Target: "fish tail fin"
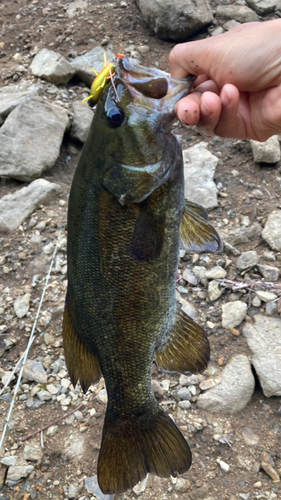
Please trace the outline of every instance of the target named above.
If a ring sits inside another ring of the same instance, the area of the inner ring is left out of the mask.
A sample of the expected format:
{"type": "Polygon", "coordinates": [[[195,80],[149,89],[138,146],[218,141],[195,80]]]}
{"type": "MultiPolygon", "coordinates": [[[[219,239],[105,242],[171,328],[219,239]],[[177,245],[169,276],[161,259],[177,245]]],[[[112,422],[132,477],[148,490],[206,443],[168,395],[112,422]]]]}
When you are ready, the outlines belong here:
{"type": "Polygon", "coordinates": [[[104,494],[112,494],[121,493],[134,487],[137,483],[145,478],[148,473],[153,473],[161,477],[176,476],[185,472],[190,468],[192,459],[190,448],[183,436],[172,420],[157,403],[157,407],[152,411],[145,411],[142,415],[134,416],[130,418],[112,418],[108,410],[106,414],[101,447],[98,463],[98,480],[100,488],[104,494]]]}

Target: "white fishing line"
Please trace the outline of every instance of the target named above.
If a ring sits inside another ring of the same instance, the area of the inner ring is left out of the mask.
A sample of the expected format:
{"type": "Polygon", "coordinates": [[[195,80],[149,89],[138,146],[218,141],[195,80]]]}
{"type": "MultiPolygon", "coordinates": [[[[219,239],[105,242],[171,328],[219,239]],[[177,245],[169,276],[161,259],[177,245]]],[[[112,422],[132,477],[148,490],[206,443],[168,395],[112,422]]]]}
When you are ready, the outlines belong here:
{"type": "MultiPolygon", "coordinates": [[[[15,387],[13,396],[3,430],[1,437],[0,444],[0,457],[6,433],[10,420],[13,409],[16,399],[17,394],[20,384],[24,368],[30,348],[35,337],[35,330],[41,309],[47,287],[49,281],[55,258],[61,233],[61,230],[60,230],[55,247],[52,258],[48,273],[45,279],[45,285],[43,290],[35,319],[33,325],[31,333],[27,347],[22,357],[21,357],[13,371],[14,373],[21,360],[22,363],[18,377],[17,383],[15,387]]],[[[9,380],[12,378],[12,374],[9,380]]]]}

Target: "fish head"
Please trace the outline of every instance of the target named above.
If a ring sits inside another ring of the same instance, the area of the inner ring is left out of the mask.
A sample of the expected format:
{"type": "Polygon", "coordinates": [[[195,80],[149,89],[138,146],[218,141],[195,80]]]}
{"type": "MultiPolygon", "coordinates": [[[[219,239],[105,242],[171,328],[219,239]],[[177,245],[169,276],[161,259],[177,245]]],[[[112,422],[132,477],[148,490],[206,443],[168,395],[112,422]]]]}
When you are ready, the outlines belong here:
{"type": "Polygon", "coordinates": [[[113,194],[123,206],[129,203],[139,203],[144,200],[156,189],[167,181],[174,169],[176,162],[175,154],[176,146],[176,139],[170,131],[171,126],[175,118],[174,106],[179,100],[190,92],[195,77],[191,76],[184,79],[172,79],[169,74],[155,68],[146,68],[124,56],[117,59],[114,77],[110,80],[103,90],[98,102],[93,126],[98,134],[98,147],[103,156],[103,160],[99,167],[99,176],[102,187],[113,194]]]}

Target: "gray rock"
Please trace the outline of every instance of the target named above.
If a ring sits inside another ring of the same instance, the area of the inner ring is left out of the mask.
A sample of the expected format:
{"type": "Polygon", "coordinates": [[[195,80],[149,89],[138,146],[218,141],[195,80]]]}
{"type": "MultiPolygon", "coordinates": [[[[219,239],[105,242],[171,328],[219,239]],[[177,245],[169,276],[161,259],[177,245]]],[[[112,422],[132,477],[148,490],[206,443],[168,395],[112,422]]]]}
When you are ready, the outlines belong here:
{"type": "Polygon", "coordinates": [[[255,251],[246,251],[248,252],[243,252],[239,257],[237,261],[237,268],[242,270],[247,269],[253,267],[257,264],[259,258],[257,252],[255,251]]]}
{"type": "Polygon", "coordinates": [[[28,477],[34,469],[34,465],[19,465],[17,466],[13,466],[9,467],[6,482],[5,484],[9,487],[12,487],[18,483],[23,479],[28,477]]]}
{"type": "Polygon", "coordinates": [[[277,302],[273,301],[268,301],[267,303],[266,301],[266,306],[265,308],[266,314],[271,315],[273,315],[278,312],[278,307],[277,302]]]}
{"type": "Polygon", "coordinates": [[[0,92],[0,126],[2,125],[9,114],[29,95],[36,95],[36,93],[35,92],[31,92],[25,91],[26,92],[8,93],[4,93],[0,92]]]}
{"type": "Polygon", "coordinates": [[[183,401],[179,401],[178,404],[178,405],[181,409],[186,410],[190,408],[191,406],[191,405],[190,401],[186,400],[181,400],[183,401]]]}
{"type": "Polygon", "coordinates": [[[253,324],[247,323],[243,329],[243,333],[246,338],[249,347],[253,354],[253,364],[260,381],[265,397],[277,396],[281,396],[281,319],[279,318],[267,316],[260,314],[256,314],[253,319],[253,324]]]}
{"type": "Polygon", "coordinates": [[[261,290],[257,290],[256,292],[256,296],[261,300],[264,302],[268,302],[276,299],[277,297],[275,293],[261,290]]]}
{"type": "Polygon", "coordinates": [[[37,53],[32,62],[30,66],[31,71],[33,75],[41,78],[55,84],[66,84],[76,73],[76,69],[62,56],[60,54],[48,49],[44,48],[37,53]]]}
{"type": "Polygon", "coordinates": [[[248,22],[259,21],[259,18],[257,14],[247,6],[235,5],[221,5],[216,8],[216,18],[227,20],[234,20],[240,23],[244,23],[248,22]]]}
{"type": "MultiPolygon", "coordinates": [[[[71,439],[67,439],[65,443],[64,448],[63,454],[68,458],[71,460],[76,458],[79,460],[82,458],[85,451],[85,437],[79,433],[79,434],[72,433],[71,435],[71,439]]],[[[74,421],[74,417],[73,415],[73,419],[74,421]]]]}
{"type": "Polygon", "coordinates": [[[145,480],[140,481],[137,485],[133,487],[133,492],[138,496],[142,495],[145,491],[147,483],[148,478],[148,474],[144,479],[145,480]]]}
{"type": "Polygon", "coordinates": [[[54,164],[59,154],[63,137],[69,121],[67,112],[58,106],[49,103],[38,97],[28,97],[13,110],[8,117],[0,130],[0,176],[14,178],[22,181],[29,182],[39,177],[46,170],[50,169],[54,164]]]}
{"type": "Polygon", "coordinates": [[[257,238],[261,235],[262,231],[260,224],[256,222],[249,227],[243,227],[239,228],[232,233],[227,237],[227,242],[233,246],[246,243],[257,238]]]}
{"type": "Polygon", "coordinates": [[[30,304],[31,294],[29,293],[17,298],[14,303],[14,309],[15,313],[18,318],[21,318],[25,316],[29,310],[30,304]]]}
{"type": "Polygon", "coordinates": [[[222,295],[222,291],[220,287],[220,283],[218,281],[214,280],[213,280],[209,282],[208,287],[208,294],[211,301],[215,301],[216,300],[222,295]]]}
{"type": "Polygon", "coordinates": [[[245,427],[242,432],[242,435],[244,440],[246,444],[251,446],[258,444],[259,440],[259,438],[250,428],[246,427],[245,427]]]}
{"type": "Polygon", "coordinates": [[[193,285],[197,285],[198,281],[196,277],[193,272],[189,269],[185,269],[183,273],[183,279],[187,281],[189,283],[193,285]]]}
{"type": "Polygon", "coordinates": [[[208,286],[208,281],[206,277],[206,268],[203,266],[194,266],[193,268],[193,272],[196,277],[203,285],[208,286]]]}
{"type": "Polygon", "coordinates": [[[273,250],[281,251],[281,211],[279,210],[273,212],[269,215],[264,228],[262,232],[262,237],[269,245],[273,250]]]}
{"type": "Polygon", "coordinates": [[[261,305],[261,300],[255,295],[252,301],[252,305],[255,307],[260,307],[261,305]]]}
{"type": "Polygon", "coordinates": [[[30,445],[26,444],[24,448],[24,459],[27,460],[32,461],[36,461],[40,460],[43,456],[43,452],[40,446],[36,445],[30,445]]]}
{"type": "Polygon", "coordinates": [[[73,17],[77,14],[82,14],[82,13],[87,11],[88,7],[88,5],[86,1],[82,0],[75,0],[74,2],[70,3],[66,12],[68,18],[72,18],[73,17]]]}
{"type": "Polygon", "coordinates": [[[40,401],[47,401],[52,399],[52,395],[49,391],[45,390],[41,390],[37,393],[37,397],[38,397],[40,401]]]}
{"type": "Polygon", "coordinates": [[[230,329],[234,327],[239,325],[245,319],[247,312],[247,304],[239,300],[233,302],[229,302],[222,305],[222,324],[223,328],[227,328],[230,329]]]}
{"type": "Polygon", "coordinates": [[[76,486],[73,484],[69,484],[68,489],[68,498],[70,499],[74,499],[78,494],[81,488],[81,486],[76,486]]]}
{"type": "Polygon", "coordinates": [[[190,375],[186,376],[188,375],[181,374],[179,380],[179,384],[182,386],[197,385],[200,383],[200,379],[198,375],[193,375],[195,374],[190,375]]]}
{"type": "Polygon", "coordinates": [[[274,282],[278,281],[279,275],[279,270],[278,268],[266,265],[258,265],[258,269],[266,281],[274,282]]]}
{"type": "Polygon", "coordinates": [[[227,271],[220,266],[215,266],[209,270],[206,271],[206,278],[214,280],[215,279],[222,279],[226,277],[227,273],[227,271]]]}
{"type": "Polygon", "coordinates": [[[149,0],[136,0],[145,21],[148,25],[160,38],[164,39],[181,40],[195,33],[212,22],[213,18],[211,7],[207,0],[162,0],[162,2],[152,2],[149,0]]]}
{"type": "Polygon", "coordinates": [[[254,377],[251,369],[251,365],[248,359],[245,355],[237,355],[232,358],[223,370],[221,376],[221,382],[214,387],[199,396],[197,402],[197,406],[202,409],[217,412],[228,412],[233,413],[241,410],[248,404],[254,391],[255,383],[254,377]]]}
{"type": "Polygon", "coordinates": [[[191,394],[189,390],[185,387],[181,387],[177,392],[177,394],[181,400],[186,400],[190,401],[191,399],[191,394]]]}
{"type": "Polygon", "coordinates": [[[182,306],[182,310],[189,316],[192,318],[195,318],[198,314],[198,313],[195,306],[190,302],[184,299],[182,299],[181,302],[182,306]]]}
{"type": "Polygon", "coordinates": [[[27,399],[26,403],[26,407],[33,410],[37,409],[44,404],[45,404],[45,401],[40,401],[37,399],[33,399],[35,398],[31,397],[27,399]]]}
{"type": "Polygon", "coordinates": [[[238,22],[233,19],[234,20],[230,20],[223,24],[223,26],[224,30],[228,31],[233,28],[242,24],[238,22]]]}
{"type": "MultiPolygon", "coordinates": [[[[12,456],[7,456],[1,459],[1,463],[4,465],[9,466],[15,466],[18,460],[18,456],[14,456],[16,455],[12,456]]],[[[1,500],[1,496],[0,498],[1,500]]]]}
{"type": "Polygon", "coordinates": [[[58,184],[52,183],[44,179],[37,179],[28,186],[16,191],[12,194],[4,196],[0,201],[0,231],[5,232],[10,232],[16,230],[21,224],[39,205],[47,202],[55,196],[59,194],[61,190],[60,186],[58,184]]]}
{"type": "Polygon", "coordinates": [[[276,163],[280,160],[281,156],[280,149],[280,144],[277,135],[270,137],[267,141],[263,142],[264,143],[252,140],[250,141],[252,149],[253,157],[255,162],[272,163],[276,163]]]}
{"type": "Polygon", "coordinates": [[[93,493],[96,497],[99,500],[113,500],[114,496],[115,495],[104,495],[100,489],[98,484],[97,477],[98,476],[92,476],[94,477],[85,478],[85,487],[89,493],[93,493]]]}
{"type": "Polygon", "coordinates": [[[86,102],[78,101],[73,102],[73,111],[74,109],[73,117],[73,121],[70,132],[70,135],[73,139],[81,141],[83,143],[85,142],[88,134],[93,117],[93,113],[91,109],[87,106],[86,102]]]}
{"type": "Polygon", "coordinates": [[[28,359],[24,367],[23,372],[23,378],[28,381],[34,381],[41,384],[46,384],[47,382],[47,374],[44,369],[42,363],[38,361],[28,359]]]}
{"type": "Polygon", "coordinates": [[[276,4],[277,4],[276,0],[246,0],[250,8],[251,8],[258,13],[256,14],[262,15],[266,15],[271,13],[275,11],[276,9],[276,4]]]}
{"type": "MultiPolygon", "coordinates": [[[[95,75],[91,68],[95,69],[97,73],[101,72],[104,67],[104,55],[105,51],[103,47],[98,46],[93,49],[82,56],[79,56],[71,62],[72,66],[76,69],[78,77],[87,84],[89,89],[95,77],[95,75]]],[[[112,61],[115,56],[111,51],[106,51],[106,57],[108,62],[112,62],[112,61]]]]}
{"type": "Polygon", "coordinates": [[[185,186],[185,198],[189,200],[204,206],[206,208],[213,208],[218,205],[217,196],[217,189],[213,179],[214,179],[215,170],[218,163],[218,158],[208,151],[206,142],[202,142],[183,151],[185,186]]]}

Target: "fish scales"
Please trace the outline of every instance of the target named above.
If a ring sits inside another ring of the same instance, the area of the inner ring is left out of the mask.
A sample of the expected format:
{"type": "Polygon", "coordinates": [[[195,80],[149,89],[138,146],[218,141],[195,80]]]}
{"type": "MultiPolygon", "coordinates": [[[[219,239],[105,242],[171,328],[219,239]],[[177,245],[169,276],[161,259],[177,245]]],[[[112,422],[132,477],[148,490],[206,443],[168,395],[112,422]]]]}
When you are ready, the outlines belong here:
{"type": "Polygon", "coordinates": [[[147,69],[125,60],[117,68],[115,82],[120,101],[116,100],[110,82],[101,93],[91,128],[74,177],[69,200],[68,221],[68,287],[63,329],[66,362],[73,384],[79,379],[84,391],[103,374],[108,394],[108,400],[98,465],[98,481],[103,493],[119,493],[131,488],[149,472],[166,477],[185,472],[191,466],[191,454],[187,443],[173,422],[156,401],[151,388],[151,368],[154,356],[161,367],[172,371],[200,371],[206,366],[209,355],[208,341],[202,328],[177,309],[175,294],[179,248],[179,229],[182,220],[194,222],[193,234],[189,232],[189,246],[196,243],[206,250],[213,245],[212,250],[221,248],[218,234],[206,222],[205,213],[195,205],[187,207],[184,198],[183,164],[180,144],[168,130],[174,117],[173,109],[175,102],[191,88],[191,81],[175,81],[159,70],[147,69]],[[146,80],[141,81],[141,73],[144,69],[146,80]],[[117,125],[111,120],[112,108],[117,125]],[[167,81],[166,88],[163,82],[164,74],[167,81]]]}

